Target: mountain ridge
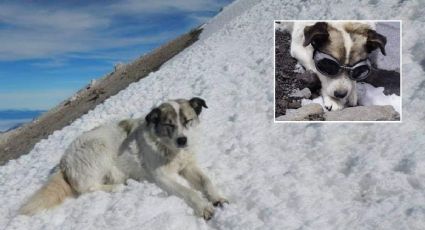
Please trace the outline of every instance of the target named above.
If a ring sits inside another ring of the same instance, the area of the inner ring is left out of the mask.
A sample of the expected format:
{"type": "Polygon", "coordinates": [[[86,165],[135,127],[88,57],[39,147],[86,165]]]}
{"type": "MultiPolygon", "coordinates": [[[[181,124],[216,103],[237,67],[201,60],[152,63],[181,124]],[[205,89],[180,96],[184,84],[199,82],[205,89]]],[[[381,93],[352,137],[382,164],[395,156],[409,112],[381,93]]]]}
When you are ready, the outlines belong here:
{"type": "Polygon", "coordinates": [[[116,65],[111,73],[92,82],[72,96],[53,108],[43,113],[32,121],[8,132],[0,134],[0,165],[3,165],[11,159],[15,159],[24,154],[26,154],[41,140],[46,138],[54,132],[68,125],[100,104],[110,97],[116,94],[127,87],[132,83],[137,81],[156,71],[166,62],[198,40],[199,35],[203,29],[198,27],[182,35],[127,64],[116,65]]]}

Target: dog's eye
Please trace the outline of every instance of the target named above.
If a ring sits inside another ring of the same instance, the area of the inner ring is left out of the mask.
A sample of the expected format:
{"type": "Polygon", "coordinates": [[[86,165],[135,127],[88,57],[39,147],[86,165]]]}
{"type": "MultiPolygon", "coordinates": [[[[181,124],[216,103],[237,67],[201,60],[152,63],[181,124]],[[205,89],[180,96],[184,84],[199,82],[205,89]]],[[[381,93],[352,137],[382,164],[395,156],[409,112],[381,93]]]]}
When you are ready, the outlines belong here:
{"type": "Polygon", "coordinates": [[[190,125],[193,120],[194,119],[190,119],[185,121],[184,122],[184,126],[186,126],[190,125]]]}
{"type": "Polygon", "coordinates": [[[171,124],[163,124],[163,126],[174,129],[175,127],[175,125],[171,124]]]}

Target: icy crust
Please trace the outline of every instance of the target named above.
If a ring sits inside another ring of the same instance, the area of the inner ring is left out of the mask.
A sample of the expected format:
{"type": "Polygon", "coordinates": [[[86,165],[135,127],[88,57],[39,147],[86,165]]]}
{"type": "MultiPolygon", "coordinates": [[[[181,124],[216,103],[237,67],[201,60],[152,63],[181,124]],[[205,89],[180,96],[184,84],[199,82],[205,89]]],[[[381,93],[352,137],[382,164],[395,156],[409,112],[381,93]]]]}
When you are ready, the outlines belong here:
{"type": "Polygon", "coordinates": [[[424,71],[418,63],[424,59],[423,30],[423,2],[367,1],[339,3],[328,1],[310,1],[302,2],[274,0],[264,0],[228,23],[208,38],[196,43],[164,65],[159,70],[110,99],[80,119],[37,144],[29,154],[0,167],[0,229],[258,229],[425,229],[425,159],[424,106],[425,108],[424,71]],[[310,124],[273,124],[273,19],[347,18],[357,20],[377,17],[404,19],[403,36],[403,124],[334,124],[330,125],[310,124]],[[46,181],[49,170],[56,165],[68,144],[79,134],[107,121],[132,116],[143,116],[153,105],[169,98],[194,96],[205,97],[209,108],[202,113],[203,143],[199,146],[198,157],[201,166],[229,199],[231,203],[222,210],[218,209],[214,218],[208,222],[194,216],[192,211],[181,199],[167,195],[154,184],[131,181],[121,192],[113,193],[96,192],[68,200],[59,208],[32,217],[16,216],[18,207],[46,181]]]}

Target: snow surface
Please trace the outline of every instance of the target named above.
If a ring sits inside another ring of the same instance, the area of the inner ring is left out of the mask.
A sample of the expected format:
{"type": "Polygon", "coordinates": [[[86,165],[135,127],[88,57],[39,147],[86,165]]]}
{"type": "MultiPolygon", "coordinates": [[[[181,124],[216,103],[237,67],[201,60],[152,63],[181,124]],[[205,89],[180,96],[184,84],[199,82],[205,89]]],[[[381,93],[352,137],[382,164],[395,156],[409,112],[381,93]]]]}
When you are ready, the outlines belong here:
{"type": "MultiPolygon", "coordinates": [[[[162,66],[160,70],[109,99],[70,125],[39,142],[29,154],[0,167],[0,229],[254,229],[425,229],[425,133],[424,128],[425,86],[424,72],[419,63],[424,63],[425,46],[422,40],[425,36],[423,11],[425,4],[419,1],[377,0],[353,2],[319,0],[298,2],[286,0],[264,0],[225,22],[206,38],[199,41],[162,66]],[[378,16],[385,18],[398,18],[403,20],[403,88],[403,123],[391,124],[273,124],[273,19],[374,19],[378,16]],[[24,201],[46,181],[50,169],[56,165],[68,144],[81,133],[107,121],[146,114],[153,105],[170,98],[183,97],[188,98],[195,95],[205,98],[209,108],[202,113],[203,142],[199,147],[198,158],[201,166],[229,199],[231,203],[222,210],[218,209],[214,218],[208,222],[194,216],[192,211],[181,199],[167,195],[154,184],[131,181],[121,192],[114,193],[96,192],[68,200],[58,208],[32,217],[17,215],[17,211],[24,201]]],[[[236,9],[244,5],[244,1],[237,1],[231,5],[236,9]]]]}
{"type": "Polygon", "coordinates": [[[367,83],[358,83],[357,86],[358,93],[359,105],[366,105],[364,106],[373,105],[391,105],[396,111],[400,113],[401,111],[401,101],[400,97],[395,94],[388,95],[384,95],[384,87],[375,87],[367,83]]]}

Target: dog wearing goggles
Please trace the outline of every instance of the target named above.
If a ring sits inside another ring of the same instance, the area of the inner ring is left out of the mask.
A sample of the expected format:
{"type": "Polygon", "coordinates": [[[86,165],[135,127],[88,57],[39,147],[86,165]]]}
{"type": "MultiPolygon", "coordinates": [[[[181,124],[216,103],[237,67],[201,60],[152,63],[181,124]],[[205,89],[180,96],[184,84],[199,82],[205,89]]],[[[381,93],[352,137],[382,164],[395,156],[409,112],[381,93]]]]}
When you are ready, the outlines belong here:
{"type": "Polygon", "coordinates": [[[357,106],[357,97],[356,82],[366,79],[372,71],[377,56],[371,52],[379,48],[382,54],[386,55],[385,49],[386,41],[386,37],[376,32],[374,23],[367,21],[329,21],[321,22],[299,21],[294,23],[293,28],[290,54],[308,71],[311,71],[317,75],[321,83],[321,94],[323,98],[324,107],[329,111],[333,111],[340,110],[347,106],[357,106]]]}

